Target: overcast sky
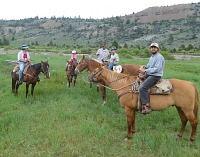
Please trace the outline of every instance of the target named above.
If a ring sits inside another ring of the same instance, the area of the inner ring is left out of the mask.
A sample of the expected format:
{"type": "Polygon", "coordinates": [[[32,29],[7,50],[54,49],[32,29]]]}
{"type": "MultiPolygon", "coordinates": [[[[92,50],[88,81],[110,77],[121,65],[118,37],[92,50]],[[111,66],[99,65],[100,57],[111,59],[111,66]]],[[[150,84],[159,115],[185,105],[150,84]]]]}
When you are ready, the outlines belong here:
{"type": "Polygon", "coordinates": [[[0,19],[7,20],[16,19],[20,19],[29,18],[37,16],[40,18],[45,17],[49,18],[53,16],[60,17],[70,17],[75,18],[73,17],[89,18],[100,19],[108,17],[117,16],[122,16],[127,15],[141,11],[149,7],[158,6],[168,6],[176,4],[198,3],[200,0],[97,0],[99,1],[93,0],[31,0],[33,1],[27,0],[2,0],[0,4],[1,4],[0,11],[0,19]]]}

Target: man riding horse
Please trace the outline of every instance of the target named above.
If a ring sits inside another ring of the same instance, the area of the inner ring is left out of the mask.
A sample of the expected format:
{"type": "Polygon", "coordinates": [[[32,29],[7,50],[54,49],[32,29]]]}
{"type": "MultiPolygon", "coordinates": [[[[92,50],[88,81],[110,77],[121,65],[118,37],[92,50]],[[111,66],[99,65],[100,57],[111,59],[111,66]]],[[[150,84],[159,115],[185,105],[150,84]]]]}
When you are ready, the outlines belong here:
{"type": "Polygon", "coordinates": [[[145,73],[146,80],[141,84],[139,91],[141,103],[142,103],[143,109],[141,113],[143,114],[147,114],[152,111],[151,110],[150,103],[149,104],[148,90],[160,80],[163,75],[163,72],[165,64],[165,60],[163,56],[159,53],[159,45],[156,43],[152,43],[150,46],[150,50],[152,54],[152,55],[149,60],[149,63],[145,66],[141,66],[139,69],[140,72],[145,73]]]}

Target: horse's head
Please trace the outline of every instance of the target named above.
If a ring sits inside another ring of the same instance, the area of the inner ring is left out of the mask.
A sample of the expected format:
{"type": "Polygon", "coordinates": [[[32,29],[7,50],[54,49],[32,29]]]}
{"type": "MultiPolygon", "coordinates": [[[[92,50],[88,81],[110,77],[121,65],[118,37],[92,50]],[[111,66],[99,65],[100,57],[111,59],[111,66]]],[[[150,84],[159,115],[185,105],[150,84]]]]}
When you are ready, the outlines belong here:
{"type": "Polygon", "coordinates": [[[77,74],[82,72],[84,69],[88,68],[88,61],[85,57],[84,55],[79,62],[75,69],[75,73],[77,74]]]}
{"type": "Polygon", "coordinates": [[[101,68],[96,68],[93,72],[89,74],[88,79],[88,80],[92,82],[97,82],[95,83],[99,82],[99,77],[101,74],[104,68],[103,67],[101,68]]]}
{"type": "Polygon", "coordinates": [[[66,70],[67,74],[71,74],[69,75],[74,74],[77,63],[76,63],[72,60],[68,61],[67,60],[68,64],[67,69],[66,70]]]}
{"type": "Polygon", "coordinates": [[[46,62],[41,61],[41,69],[44,74],[46,77],[46,78],[50,78],[50,68],[47,60],[46,62]]]}

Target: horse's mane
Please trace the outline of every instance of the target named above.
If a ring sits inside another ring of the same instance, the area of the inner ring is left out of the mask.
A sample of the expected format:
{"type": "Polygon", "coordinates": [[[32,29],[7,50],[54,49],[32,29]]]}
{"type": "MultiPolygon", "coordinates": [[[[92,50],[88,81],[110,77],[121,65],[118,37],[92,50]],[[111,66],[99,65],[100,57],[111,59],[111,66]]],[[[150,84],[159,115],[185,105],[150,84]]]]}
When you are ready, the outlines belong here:
{"type": "Polygon", "coordinates": [[[102,64],[102,62],[94,58],[87,58],[88,60],[97,62],[98,63],[102,64]]]}
{"type": "Polygon", "coordinates": [[[41,64],[42,63],[37,63],[30,66],[33,67],[31,68],[38,69],[41,64]]]}
{"type": "Polygon", "coordinates": [[[129,83],[134,82],[137,77],[138,76],[131,76],[126,74],[120,73],[115,72],[104,68],[105,74],[106,72],[107,77],[109,77],[111,81],[112,80],[113,82],[124,83],[129,83]]]}

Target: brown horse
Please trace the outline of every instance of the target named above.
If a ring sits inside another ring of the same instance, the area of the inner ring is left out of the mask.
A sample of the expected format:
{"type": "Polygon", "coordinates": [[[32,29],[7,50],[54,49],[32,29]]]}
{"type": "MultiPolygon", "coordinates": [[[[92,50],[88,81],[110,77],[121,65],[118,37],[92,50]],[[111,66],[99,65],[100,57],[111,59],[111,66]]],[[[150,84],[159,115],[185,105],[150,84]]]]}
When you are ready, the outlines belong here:
{"type": "MultiPolygon", "coordinates": [[[[84,55],[79,62],[79,63],[76,68],[75,70],[77,74],[78,73],[79,73],[83,71],[83,70],[87,68],[90,72],[90,73],[94,71],[97,68],[101,67],[102,65],[101,63],[94,59],[88,58],[87,59],[84,55]]],[[[122,65],[122,73],[129,75],[132,75],[137,76],[138,74],[139,66],[137,65],[129,64],[126,64],[122,65]]],[[[103,104],[107,103],[106,102],[106,90],[105,85],[107,85],[103,82],[102,81],[99,85],[99,88],[102,96],[103,104]]]]}
{"type": "MultiPolygon", "coordinates": [[[[168,95],[150,95],[150,104],[153,111],[156,111],[164,109],[170,106],[175,105],[181,119],[182,125],[178,134],[177,137],[182,137],[187,121],[189,120],[192,131],[191,132],[190,140],[193,141],[195,140],[196,132],[198,121],[198,109],[199,101],[198,92],[196,86],[192,83],[187,81],[176,79],[169,79],[172,85],[173,89],[172,93],[168,95]]],[[[119,98],[121,106],[125,109],[127,120],[128,131],[126,139],[132,138],[132,133],[136,132],[135,131],[135,113],[138,109],[137,110],[138,98],[138,93],[128,92],[131,91],[133,82],[135,82],[137,78],[133,76],[127,76],[123,74],[110,71],[104,68],[98,68],[90,74],[89,79],[94,82],[105,82],[111,89],[115,91],[119,98]]]]}
{"type": "MultiPolygon", "coordinates": [[[[45,73],[43,74],[47,77],[45,78],[50,78],[50,74],[48,61],[46,62],[41,61],[41,63],[34,64],[29,66],[25,74],[24,73],[23,82],[26,82],[26,99],[28,94],[29,85],[32,84],[31,93],[32,97],[33,95],[34,88],[36,84],[39,80],[39,76],[38,76],[40,72],[45,73]]],[[[12,80],[12,92],[17,94],[18,93],[18,89],[21,84],[19,84],[18,79],[19,81],[19,76],[18,72],[14,71],[11,72],[12,80]]]]}
{"type": "Polygon", "coordinates": [[[68,64],[65,70],[66,72],[67,77],[68,81],[68,87],[70,87],[71,82],[72,84],[73,77],[74,79],[74,87],[75,87],[77,75],[75,72],[75,69],[77,65],[77,62],[72,60],[66,62],[68,62],[68,64]]]}

